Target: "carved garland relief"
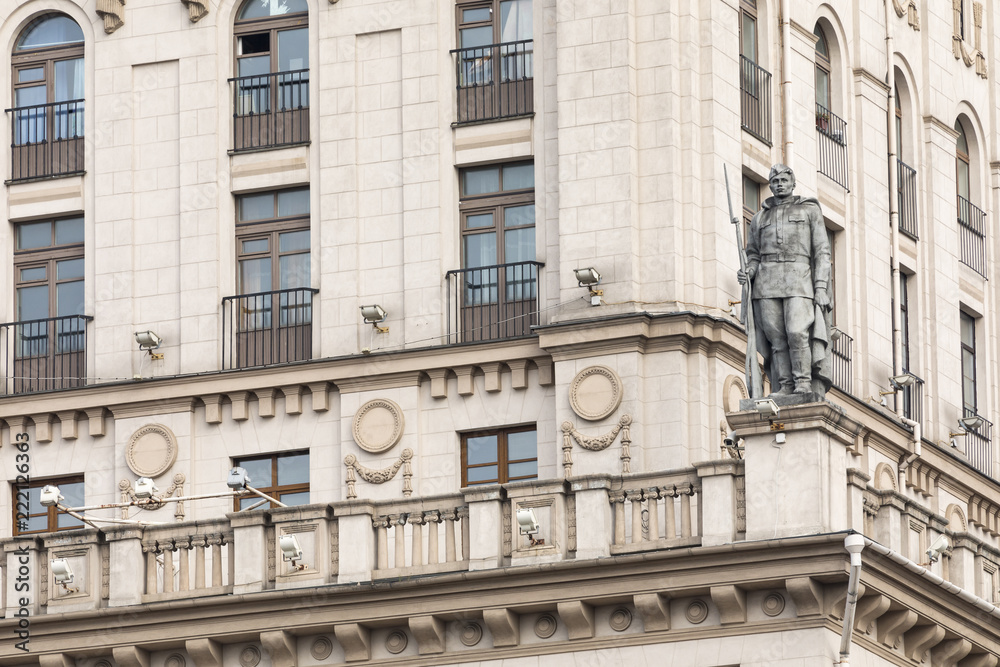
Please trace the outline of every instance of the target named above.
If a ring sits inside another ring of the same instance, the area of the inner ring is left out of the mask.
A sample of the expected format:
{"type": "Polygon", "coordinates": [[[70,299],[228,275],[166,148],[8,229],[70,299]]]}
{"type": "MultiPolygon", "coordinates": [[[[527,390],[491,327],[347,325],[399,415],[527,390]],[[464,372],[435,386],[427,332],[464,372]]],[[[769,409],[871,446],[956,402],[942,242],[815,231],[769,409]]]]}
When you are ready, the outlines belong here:
{"type": "Polygon", "coordinates": [[[562,450],[563,454],[564,477],[570,477],[572,473],[572,445],[574,441],[582,448],[592,451],[602,451],[611,445],[621,432],[622,450],[620,456],[622,473],[630,473],[630,446],[631,442],[630,429],[632,418],[629,414],[625,414],[620,418],[618,423],[607,433],[598,437],[587,436],[579,432],[572,423],[567,421],[562,424],[563,438],[562,450]]]}
{"type": "Polygon", "coordinates": [[[383,469],[374,469],[366,467],[359,463],[356,456],[352,454],[347,455],[344,460],[347,470],[348,499],[357,498],[356,487],[356,475],[361,477],[364,481],[374,484],[382,484],[393,479],[401,467],[403,468],[403,496],[408,497],[412,495],[412,473],[411,462],[413,455],[412,450],[408,448],[403,450],[402,455],[388,467],[383,469]]]}
{"type": "Polygon", "coordinates": [[[972,2],[972,8],[974,33],[972,46],[966,41],[962,31],[963,23],[963,17],[967,21],[968,17],[963,11],[963,5],[967,0],[953,0],[953,53],[955,58],[963,61],[965,65],[970,67],[975,64],[977,74],[983,78],[987,78],[988,72],[985,56],[982,51],[983,5],[979,2],[972,2]]]}

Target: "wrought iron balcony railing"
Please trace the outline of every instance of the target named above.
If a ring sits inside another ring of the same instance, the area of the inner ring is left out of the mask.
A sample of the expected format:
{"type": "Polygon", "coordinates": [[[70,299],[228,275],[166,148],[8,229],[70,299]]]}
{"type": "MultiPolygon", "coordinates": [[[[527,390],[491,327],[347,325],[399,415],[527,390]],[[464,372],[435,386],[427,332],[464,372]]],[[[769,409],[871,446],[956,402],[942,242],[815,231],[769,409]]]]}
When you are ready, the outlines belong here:
{"type": "Polygon", "coordinates": [[[771,74],[749,59],[741,54],[740,59],[741,76],[740,80],[741,90],[741,123],[744,130],[767,144],[771,146],[771,74]]]}
{"type": "Polygon", "coordinates": [[[11,181],[17,181],[62,176],[81,173],[85,170],[84,118],[84,100],[81,99],[8,109],[6,111],[11,117],[11,150],[12,162],[11,181]]]}
{"type": "Polygon", "coordinates": [[[852,394],[852,358],[853,338],[838,329],[834,329],[832,333],[832,382],[833,386],[848,394],[852,394]]]}
{"type": "Polygon", "coordinates": [[[64,316],[0,324],[0,337],[2,343],[4,375],[3,394],[19,394],[75,388],[87,385],[86,364],[86,335],[87,323],[93,317],[82,315],[64,316]]]}
{"type": "Polygon", "coordinates": [[[304,69],[228,79],[233,85],[234,150],[239,151],[307,143],[310,135],[309,120],[309,69],[304,69]]]}
{"type": "Polygon", "coordinates": [[[960,240],[961,261],[973,269],[982,276],[986,277],[985,219],[987,214],[962,196],[958,196],[958,217],[960,240]]]}
{"type": "Polygon", "coordinates": [[[457,124],[496,120],[533,114],[533,40],[518,41],[451,50],[456,60],[457,114],[457,124]]]}
{"type": "Polygon", "coordinates": [[[232,369],[271,365],[312,359],[312,311],[313,297],[319,290],[312,288],[296,288],[232,296],[223,298],[223,367],[232,369]]]}
{"type": "Polygon", "coordinates": [[[903,388],[897,395],[897,400],[903,400],[903,415],[907,418],[922,424],[923,422],[923,399],[924,381],[920,378],[910,373],[915,379],[912,384],[903,388]]]}
{"type": "Polygon", "coordinates": [[[531,335],[531,325],[538,324],[539,284],[539,270],[545,264],[535,261],[529,261],[448,271],[449,329],[449,341],[454,342],[472,342],[503,339],[531,335]]]}
{"type": "MultiPolygon", "coordinates": [[[[980,416],[983,421],[977,430],[968,430],[965,439],[965,452],[970,464],[973,468],[986,475],[992,477],[992,463],[993,459],[992,446],[992,422],[980,416]]],[[[963,417],[977,416],[975,411],[965,408],[963,417]]]]}
{"type": "Polygon", "coordinates": [[[918,239],[917,187],[916,176],[916,171],[897,158],[898,176],[898,202],[899,228],[901,232],[914,239],[918,239]]]}
{"type": "Polygon", "coordinates": [[[844,188],[848,190],[848,162],[846,128],[846,121],[821,105],[816,104],[816,126],[818,134],[818,154],[817,159],[819,172],[829,177],[844,188]]]}

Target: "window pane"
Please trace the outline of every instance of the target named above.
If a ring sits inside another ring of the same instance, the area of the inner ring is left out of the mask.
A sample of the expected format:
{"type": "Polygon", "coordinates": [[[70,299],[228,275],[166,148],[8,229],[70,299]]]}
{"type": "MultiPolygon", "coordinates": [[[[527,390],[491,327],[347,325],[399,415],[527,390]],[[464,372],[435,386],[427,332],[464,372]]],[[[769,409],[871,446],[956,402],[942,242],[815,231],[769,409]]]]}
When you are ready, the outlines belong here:
{"type": "Polygon", "coordinates": [[[486,168],[470,169],[463,171],[463,178],[462,189],[464,195],[475,195],[498,192],[499,190],[499,171],[497,167],[484,167],[486,168]]]}
{"type": "Polygon", "coordinates": [[[309,504],[310,500],[309,499],[310,494],[307,490],[306,492],[282,493],[278,498],[279,501],[289,506],[295,506],[309,504]]]}
{"type": "Polygon", "coordinates": [[[23,83],[43,80],[44,76],[44,67],[32,67],[19,70],[18,73],[18,83],[23,83]]]}
{"type": "MultiPolygon", "coordinates": [[[[17,320],[22,321],[40,319],[49,317],[49,305],[48,301],[49,289],[47,284],[30,287],[22,287],[17,290],[17,320]]],[[[22,335],[31,336],[31,331],[22,331],[22,335]]]]}
{"type": "Polygon", "coordinates": [[[243,35],[238,38],[238,55],[243,56],[258,54],[267,54],[270,50],[270,31],[266,32],[243,35]]]}
{"type": "MultiPolygon", "coordinates": [[[[493,30],[492,26],[481,26],[483,27],[466,28],[460,29],[460,48],[471,48],[487,46],[493,43],[493,30]]],[[[477,55],[482,58],[487,55],[489,50],[477,51],[469,55],[477,55]]]]}
{"type": "Polygon", "coordinates": [[[309,69],[308,46],[308,28],[299,28],[291,30],[278,31],[278,71],[291,71],[309,69]]]}
{"type": "Polygon", "coordinates": [[[483,213],[466,216],[466,227],[470,229],[493,227],[493,212],[488,213],[483,213]]]}
{"type": "Polygon", "coordinates": [[[238,20],[258,18],[296,13],[307,12],[308,8],[306,0],[248,0],[242,7],[238,16],[238,20]]]}
{"type": "Polygon", "coordinates": [[[43,515],[29,517],[27,527],[27,531],[45,531],[48,527],[48,519],[47,514],[41,514],[43,515]]]}
{"type": "Polygon", "coordinates": [[[537,461],[529,461],[527,462],[513,463],[508,466],[508,479],[511,480],[537,477],[537,461]]]}
{"type": "Polygon", "coordinates": [[[815,71],[816,103],[826,109],[830,110],[829,89],[829,74],[825,71],[817,67],[815,71]]]}
{"type": "Polygon", "coordinates": [[[271,261],[270,257],[256,259],[248,259],[240,261],[240,290],[242,294],[247,294],[265,291],[269,291],[272,289],[271,270],[271,261]]]}
{"type": "Polygon", "coordinates": [[[55,61],[54,66],[55,81],[54,86],[55,101],[60,102],[72,100],[84,99],[84,62],[83,57],[69,60],[55,61]]]}
{"type": "Polygon", "coordinates": [[[274,217],[274,195],[271,193],[247,195],[239,197],[239,221],[246,221],[270,219],[274,217]]]}
{"type": "Polygon", "coordinates": [[[242,254],[251,254],[263,252],[268,252],[269,244],[269,238],[264,238],[262,239],[257,239],[242,241],[242,254]]]}
{"type": "Polygon", "coordinates": [[[56,286],[57,311],[56,316],[77,315],[81,315],[84,311],[84,280],[78,280],[70,282],[61,283],[56,286]]]}
{"type": "Polygon", "coordinates": [[[308,287],[311,281],[310,270],[310,253],[298,253],[300,254],[282,256],[279,260],[279,289],[291,289],[295,288],[308,287]]]}
{"type": "Polygon", "coordinates": [[[84,258],[65,260],[58,261],[56,265],[57,280],[63,280],[75,278],[84,278],[84,258]]]}
{"type": "MultiPolygon", "coordinates": [[[[46,88],[43,84],[38,86],[34,86],[19,88],[15,90],[15,106],[19,108],[41,105],[46,103],[46,88]]],[[[18,119],[22,124],[29,123],[33,126],[37,124],[44,124],[44,115],[37,118],[23,114],[19,114],[18,119]]],[[[43,113],[40,109],[38,113],[43,113]]]]}
{"type": "Polygon", "coordinates": [[[465,259],[464,268],[475,268],[485,266],[497,265],[496,233],[487,233],[468,235],[464,236],[465,248],[465,259]]]}
{"type": "Polygon", "coordinates": [[[970,169],[968,163],[961,159],[959,159],[957,163],[957,194],[967,200],[970,200],[970,180],[969,175],[970,169]]]}
{"type": "Polygon", "coordinates": [[[281,486],[285,486],[293,484],[309,483],[309,454],[305,453],[292,456],[282,456],[277,459],[278,469],[278,477],[277,484],[281,486]]]}
{"type": "Polygon", "coordinates": [[[487,466],[467,469],[467,480],[469,484],[473,484],[487,482],[492,482],[498,480],[498,465],[487,466]]]}
{"type": "Polygon", "coordinates": [[[68,483],[58,484],[60,491],[64,498],[63,504],[68,507],[79,507],[84,505],[84,492],[85,486],[83,482],[68,483]]]}
{"type": "Polygon", "coordinates": [[[310,246],[310,230],[300,230],[300,231],[280,233],[279,238],[279,252],[285,252],[301,250],[308,250],[310,246]]]}
{"type": "Polygon", "coordinates": [[[526,431],[522,432],[509,433],[507,436],[507,448],[508,460],[514,461],[524,459],[533,459],[537,458],[537,431],[526,431]]]}
{"type": "Polygon", "coordinates": [[[528,164],[505,166],[503,168],[503,188],[505,191],[525,189],[532,189],[534,186],[534,173],[533,162],[528,164]]]}
{"type": "Polygon", "coordinates": [[[59,220],[55,222],[55,241],[56,245],[64,245],[84,243],[84,218],[74,218],[72,219],[59,220]]]}
{"type": "Polygon", "coordinates": [[[24,50],[80,42],[84,40],[83,32],[77,23],[67,16],[50,14],[35,20],[24,30],[18,42],[16,50],[24,50]]]}
{"type": "Polygon", "coordinates": [[[744,207],[752,211],[757,211],[760,207],[760,187],[755,181],[743,176],[743,197],[744,207]]]}
{"type": "Polygon", "coordinates": [[[250,478],[249,482],[250,486],[260,489],[268,488],[272,486],[272,459],[269,457],[265,459],[247,460],[237,462],[236,466],[245,468],[250,478]]]}
{"type": "Polygon", "coordinates": [[[36,486],[28,488],[28,514],[34,514],[43,513],[47,511],[45,507],[41,506],[40,499],[41,486],[36,486]]]}
{"type": "Polygon", "coordinates": [[[504,226],[509,228],[512,227],[518,227],[530,225],[534,225],[535,221],[535,204],[529,204],[520,206],[508,207],[504,209],[504,226]]]}
{"type": "Polygon", "coordinates": [[[299,215],[308,215],[310,212],[309,189],[297,189],[295,190],[286,190],[277,192],[278,208],[278,217],[285,217],[299,215]]]}
{"type": "Polygon", "coordinates": [[[487,7],[467,9],[462,10],[462,23],[469,23],[485,21],[489,21],[491,18],[491,9],[487,7]]]}
{"type": "Polygon", "coordinates": [[[468,465],[472,465],[495,462],[498,460],[497,447],[497,435],[486,435],[488,436],[469,437],[466,441],[467,456],[466,460],[468,465]]]}
{"type": "Polygon", "coordinates": [[[501,34],[501,43],[507,43],[532,38],[532,13],[531,0],[502,0],[500,4],[501,34]]]}
{"type": "Polygon", "coordinates": [[[757,49],[756,20],[748,13],[742,11],[742,31],[741,54],[751,61],[756,63],[757,59],[757,49]]]}
{"type": "Polygon", "coordinates": [[[39,267],[34,267],[21,269],[20,274],[20,282],[28,282],[40,280],[44,280],[46,277],[46,266],[41,266],[39,267]]]}
{"type": "Polygon", "coordinates": [[[531,261],[535,260],[534,227],[507,231],[504,236],[505,240],[505,263],[531,261]]]}
{"type": "Polygon", "coordinates": [[[51,223],[47,222],[39,223],[21,224],[17,226],[17,249],[21,250],[51,246],[51,223]]]}
{"type": "Polygon", "coordinates": [[[270,503],[256,495],[250,495],[252,496],[240,498],[239,502],[239,506],[242,511],[252,506],[257,505],[256,509],[265,509],[270,507],[270,503]],[[260,506],[256,504],[261,503],[260,506]]]}
{"type": "MultiPolygon", "coordinates": [[[[240,82],[240,91],[245,103],[256,102],[266,108],[269,92],[268,87],[269,83],[266,75],[270,73],[270,55],[242,57],[238,60],[238,77],[256,77],[247,81],[240,82]]],[[[252,109],[246,109],[247,113],[252,109]]]]}
{"type": "Polygon", "coordinates": [[[962,343],[974,349],[975,345],[975,320],[971,317],[963,313],[961,315],[961,337],[962,343]]]}

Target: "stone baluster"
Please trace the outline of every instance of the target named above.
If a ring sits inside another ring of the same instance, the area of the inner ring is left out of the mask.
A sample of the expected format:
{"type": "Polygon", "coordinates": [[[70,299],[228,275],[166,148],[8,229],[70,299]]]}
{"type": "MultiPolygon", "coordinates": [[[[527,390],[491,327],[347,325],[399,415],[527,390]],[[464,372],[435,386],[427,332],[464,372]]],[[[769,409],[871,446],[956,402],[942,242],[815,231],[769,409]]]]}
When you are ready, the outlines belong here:
{"type": "Polygon", "coordinates": [[[675,506],[675,498],[677,494],[677,490],[674,486],[660,489],[661,495],[664,499],[665,517],[665,538],[672,539],[676,537],[675,506]]]}
{"type": "Polygon", "coordinates": [[[155,544],[144,544],[142,550],[146,557],[146,595],[153,595],[158,594],[157,573],[156,548],[155,544]]]}
{"type": "Polygon", "coordinates": [[[655,541],[659,539],[659,521],[658,517],[659,501],[659,493],[657,487],[652,487],[645,490],[644,495],[647,501],[648,521],[648,540],[655,541]]]}
{"type": "Polygon", "coordinates": [[[200,590],[205,588],[205,565],[207,544],[207,540],[205,536],[198,536],[192,541],[195,551],[195,588],[200,590]]]}
{"type": "Polygon", "coordinates": [[[462,559],[466,561],[470,560],[470,546],[471,542],[470,537],[470,511],[467,506],[458,509],[458,517],[461,523],[462,551],[462,559]]]}
{"type": "Polygon", "coordinates": [[[638,543],[642,541],[642,505],[643,495],[641,490],[630,490],[625,493],[627,498],[631,503],[631,543],[638,543]]]}
{"type": "Polygon", "coordinates": [[[691,526],[691,497],[694,491],[693,487],[688,483],[685,489],[680,490],[681,496],[681,529],[682,537],[687,538],[691,537],[692,533],[691,526]]]}
{"type": "Polygon", "coordinates": [[[222,547],[224,540],[222,534],[216,535],[209,535],[206,540],[207,544],[211,546],[212,574],[212,587],[219,587],[223,585],[222,576],[222,547]]]}
{"type": "Polygon", "coordinates": [[[422,528],[424,521],[422,513],[416,512],[410,514],[407,518],[407,522],[412,526],[411,533],[411,566],[417,567],[424,564],[423,555],[423,547],[422,528]]]}
{"type": "Polygon", "coordinates": [[[162,543],[158,543],[158,549],[162,552],[163,560],[163,593],[172,593],[174,590],[174,580],[173,543],[169,541],[162,543]]]}
{"type": "Polygon", "coordinates": [[[177,540],[176,545],[179,561],[179,582],[178,591],[188,591],[190,587],[189,562],[190,552],[192,541],[190,537],[185,537],[177,540]]]}
{"type": "Polygon", "coordinates": [[[445,540],[445,556],[446,562],[455,562],[457,559],[456,554],[455,531],[455,524],[457,517],[457,510],[446,510],[439,516],[444,520],[445,540]]]}
{"type": "Polygon", "coordinates": [[[405,526],[407,522],[407,518],[405,514],[391,516],[390,519],[394,526],[394,536],[395,548],[393,568],[401,568],[405,567],[405,526]]]}
{"type": "Polygon", "coordinates": [[[427,564],[434,565],[440,563],[439,554],[439,533],[440,513],[437,511],[429,511],[424,514],[424,522],[428,527],[428,535],[427,564]]]}
{"type": "Polygon", "coordinates": [[[376,530],[376,547],[377,551],[376,560],[376,569],[383,570],[388,568],[387,530],[389,523],[389,519],[384,516],[376,516],[373,521],[373,526],[376,530]]]}
{"type": "Polygon", "coordinates": [[[624,503],[626,494],[622,491],[609,492],[609,497],[611,502],[614,506],[614,545],[625,545],[625,508],[624,503]]]}

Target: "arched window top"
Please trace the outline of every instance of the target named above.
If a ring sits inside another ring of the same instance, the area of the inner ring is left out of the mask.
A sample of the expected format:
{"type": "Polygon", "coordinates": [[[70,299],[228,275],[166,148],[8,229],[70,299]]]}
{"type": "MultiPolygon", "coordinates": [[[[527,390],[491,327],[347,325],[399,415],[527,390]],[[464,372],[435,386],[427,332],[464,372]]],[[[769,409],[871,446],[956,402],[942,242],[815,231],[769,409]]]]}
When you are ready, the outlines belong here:
{"type": "Polygon", "coordinates": [[[250,20],[254,19],[275,17],[308,12],[308,5],[306,0],[246,0],[242,6],[237,16],[237,20],[250,20]]]}
{"type": "Polygon", "coordinates": [[[18,40],[15,48],[15,52],[82,43],[85,39],[81,28],[74,20],[64,14],[47,14],[37,18],[26,26],[18,40]]]}
{"type": "Polygon", "coordinates": [[[830,56],[828,43],[824,32],[821,26],[817,24],[814,30],[814,34],[817,36],[816,49],[817,54],[818,54],[829,60],[830,56]]]}
{"type": "Polygon", "coordinates": [[[955,124],[955,129],[958,133],[957,144],[957,149],[962,157],[968,160],[969,150],[968,140],[963,126],[960,120],[957,120],[955,124]]]}

